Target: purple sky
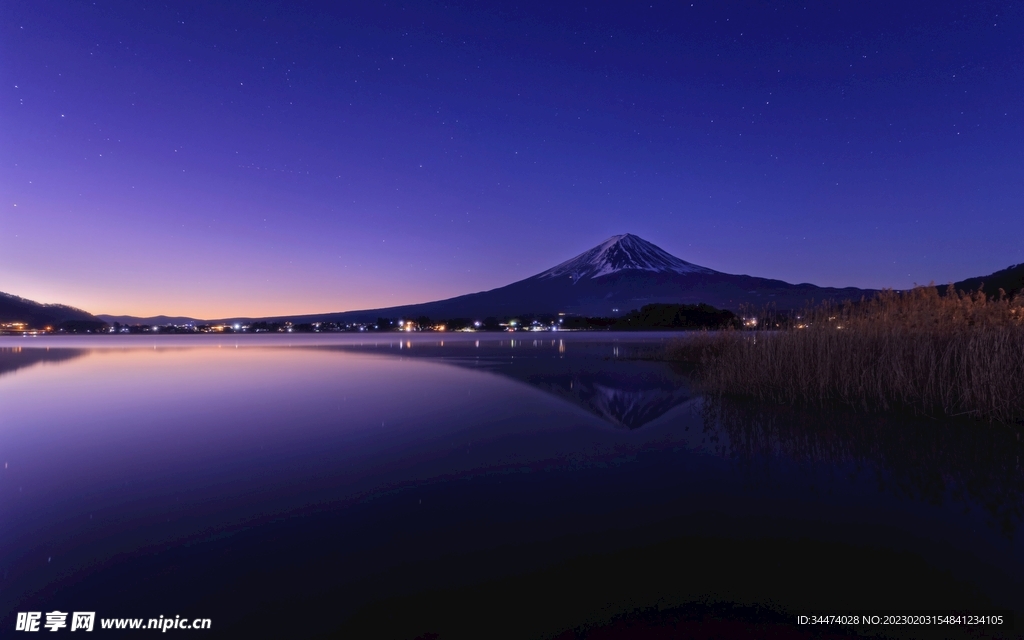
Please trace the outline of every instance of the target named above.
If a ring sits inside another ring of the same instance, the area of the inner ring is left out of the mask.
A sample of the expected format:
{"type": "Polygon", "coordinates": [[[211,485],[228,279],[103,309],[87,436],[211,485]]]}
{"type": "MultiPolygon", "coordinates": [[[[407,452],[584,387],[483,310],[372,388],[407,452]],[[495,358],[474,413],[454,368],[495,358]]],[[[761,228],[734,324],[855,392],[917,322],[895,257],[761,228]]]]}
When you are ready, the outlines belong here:
{"type": "Polygon", "coordinates": [[[213,317],[337,311],[425,301],[488,289],[538,273],[618,233],[635,233],[685,260],[720,270],[830,286],[903,287],[985,274],[1024,260],[1024,4],[1017,2],[877,2],[621,3],[618,9],[561,3],[367,4],[226,2],[37,2],[0,3],[0,291],[103,313],[213,317]]]}

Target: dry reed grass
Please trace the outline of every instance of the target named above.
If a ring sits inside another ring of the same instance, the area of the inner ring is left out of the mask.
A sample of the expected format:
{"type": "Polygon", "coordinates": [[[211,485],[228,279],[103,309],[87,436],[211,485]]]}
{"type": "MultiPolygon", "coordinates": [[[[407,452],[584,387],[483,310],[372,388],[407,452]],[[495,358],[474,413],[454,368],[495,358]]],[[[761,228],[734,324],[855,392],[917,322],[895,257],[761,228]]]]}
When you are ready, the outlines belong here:
{"type": "Polygon", "coordinates": [[[670,358],[698,363],[703,388],[712,393],[753,397],[768,402],[825,407],[843,405],[866,411],[908,410],[925,415],[966,416],[1009,423],[1024,423],[1024,299],[949,291],[942,297],[934,287],[918,287],[906,292],[884,291],[872,299],[844,305],[823,304],[806,311],[780,330],[707,334],[677,343],[670,348],[670,358]]]}

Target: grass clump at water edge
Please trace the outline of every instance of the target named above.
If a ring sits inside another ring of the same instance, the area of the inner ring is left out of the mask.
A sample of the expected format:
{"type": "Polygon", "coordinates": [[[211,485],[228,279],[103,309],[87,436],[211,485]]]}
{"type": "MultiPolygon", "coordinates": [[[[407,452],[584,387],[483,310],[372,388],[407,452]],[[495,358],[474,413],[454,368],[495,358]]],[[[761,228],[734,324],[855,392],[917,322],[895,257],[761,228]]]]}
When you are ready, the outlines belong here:
{"type": "Polygon", "coordinates": [[[957,292],[951,288],[942,296],[935,287],[918,287],[905,292],[885,291],[870,299],[842,305],[822,304],[806,311],[773,330],[704,333],[674,342],[668,349],[668,359],[695,364],[701,385],[707,393],[750,397],[775,403],[823,407],[846,406],[865,411],[908,410],[917,414],[937,416],[966,416],[1007,423],[1024,423],[1024,298],[957,292]]]}

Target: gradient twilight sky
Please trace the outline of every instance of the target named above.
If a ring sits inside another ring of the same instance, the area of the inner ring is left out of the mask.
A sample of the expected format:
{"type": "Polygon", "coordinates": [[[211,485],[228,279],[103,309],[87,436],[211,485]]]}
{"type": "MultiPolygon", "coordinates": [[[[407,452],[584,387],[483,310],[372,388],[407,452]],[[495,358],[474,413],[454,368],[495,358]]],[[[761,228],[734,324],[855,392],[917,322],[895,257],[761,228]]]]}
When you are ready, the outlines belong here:
{"type": "Polygon", "coordinates": [[[1024,5],[1020,2],[828,2],[518,3],[109,2],[12,1],[0,6],[0,291],[103,313],[191,315],[202,318],[338,311],[426,301],[497,287],[542,271],[618,233],[635,233],[685,260],[723,271],[831,286],[896,287],[982,275],[1024,260],[1024,5]]]}

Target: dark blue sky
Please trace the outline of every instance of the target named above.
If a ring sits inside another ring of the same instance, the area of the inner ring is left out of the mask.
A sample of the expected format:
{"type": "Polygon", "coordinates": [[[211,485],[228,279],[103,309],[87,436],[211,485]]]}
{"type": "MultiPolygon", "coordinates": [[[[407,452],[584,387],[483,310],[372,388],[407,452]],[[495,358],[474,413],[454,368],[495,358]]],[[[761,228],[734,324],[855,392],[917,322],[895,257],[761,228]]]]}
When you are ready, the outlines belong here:
{"type": "Polygon", "coordinates": [[[689,261],[719,270],[834,286],[895,287],[981,275],[1024,260],[1024,3],[1012,2],[623,3],[615,6],[586,4],[412,3],[219,3],[59,2],[43,0],[0,4],[0,290],[31,298],[73,304],[94,312],[218,316],[333,311],[424,301],[496,287],[537,273],[618,233],[634,233],[689,261]]]}

